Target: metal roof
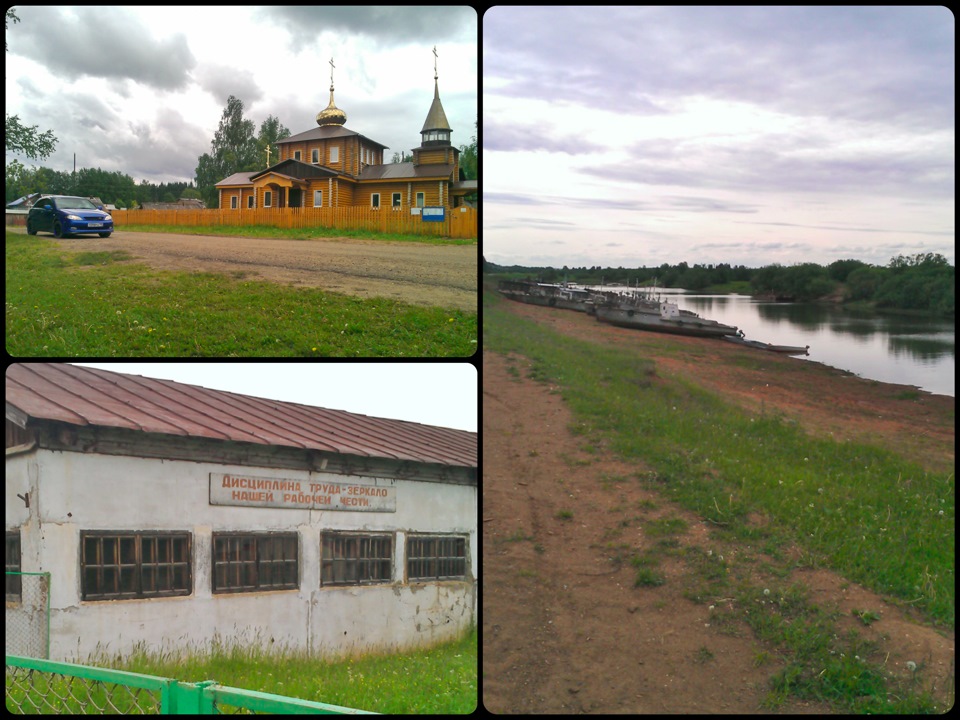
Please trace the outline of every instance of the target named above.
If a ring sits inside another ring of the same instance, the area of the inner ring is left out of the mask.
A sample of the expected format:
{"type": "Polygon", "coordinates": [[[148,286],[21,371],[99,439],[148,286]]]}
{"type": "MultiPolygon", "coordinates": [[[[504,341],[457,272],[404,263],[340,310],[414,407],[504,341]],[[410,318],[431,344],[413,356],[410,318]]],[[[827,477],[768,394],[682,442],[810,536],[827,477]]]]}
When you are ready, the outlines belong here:
{"type": "Polygon", "coordinates": [[[359,137],[370,143],[385,149],[389,147],[382,144],[345,127],[333,125],[327,125],[314,128],[277,141],[276,145],[283,144],[316,140],[334,139],[344,137],[359,137]]]}
{"type": "Polygon", "coordinates": [[[248,396],[170,381],[58,363],[11,364],[6,373],[6,417],[11,420],[47,420],[82,426],[100,426],[163,434],[299,448],[343,454],[473,468],[477,467],[477,433],[248,396]]]}
{"type": "Polygon", "coordinates": [[[379,165],[370,165],[363,168],[358,179],[362,181],[369,180],[440,178],[446,177],[452,174],[454,166],[449,164],[433,164],[416,166],[411,162],[393,163],[379,165]]]}

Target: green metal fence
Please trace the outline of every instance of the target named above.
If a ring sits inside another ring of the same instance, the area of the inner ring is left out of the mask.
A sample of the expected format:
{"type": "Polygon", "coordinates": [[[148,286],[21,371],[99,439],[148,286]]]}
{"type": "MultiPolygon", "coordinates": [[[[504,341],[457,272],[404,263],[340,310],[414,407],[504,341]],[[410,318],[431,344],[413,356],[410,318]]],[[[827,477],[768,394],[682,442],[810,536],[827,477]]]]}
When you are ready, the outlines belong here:
{"type": "Polygon", "coordinates": [[[308,714],[376,714],[360,710],[276,695],[222,686],[213,681],[193,683],[181,682],[173,679],[102,668],[6,655],[6,707],[9,714],[231,714],[235,713],[308,714]]]}
{"type": "Polygon", "coordinates": [[[5,572],[5,594],[6,598],[5,619],[6,633],[5,652],[9,654],[39,658],[49,658],[50,592],[50,573],[22,572],[5,572]]]}

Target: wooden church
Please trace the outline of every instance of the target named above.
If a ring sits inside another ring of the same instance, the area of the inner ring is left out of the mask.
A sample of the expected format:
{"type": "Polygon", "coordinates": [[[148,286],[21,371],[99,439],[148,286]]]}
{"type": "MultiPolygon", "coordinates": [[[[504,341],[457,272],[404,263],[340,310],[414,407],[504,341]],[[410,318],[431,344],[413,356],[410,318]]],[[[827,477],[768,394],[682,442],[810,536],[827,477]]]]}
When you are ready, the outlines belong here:
{"type": "Polygon", "coordinates": [[[412,162],[384,163],[386,146],[344,126],[348,115],[334,103],[333,62],[331,58],[330,104],[316,116],[317,127],[279,141],[279,161],[263,170],[235,173],[216,184],[222,209],[360,207],[389,212],[417,213],[424,207],[454,208],[462,204],[464,195],[477,191],[477,181],[465,181],[459,166],[459,150],[450,143],[451,130],[440,100],[436,67],[434,98],[421,131],[421,146],[412,150],[412,162]]]}

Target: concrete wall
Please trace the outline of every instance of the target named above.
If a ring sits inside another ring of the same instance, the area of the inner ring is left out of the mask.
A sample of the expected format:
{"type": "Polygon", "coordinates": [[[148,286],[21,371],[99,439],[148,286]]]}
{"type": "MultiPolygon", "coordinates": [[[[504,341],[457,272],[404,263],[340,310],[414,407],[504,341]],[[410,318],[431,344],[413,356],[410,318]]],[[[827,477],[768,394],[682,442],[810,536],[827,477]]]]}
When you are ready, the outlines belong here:
{"type": "MultiPolygon", "coordinates": [[[[7,528],[22,527],[23,569],[51,571],[51,659],[85,659],[97,650],[125,654],[139,644],[155,650],[205,644],[218,635],[223,641],[256,641],[268,646],[286,645],[332,655],[373,648],[391,649],[427,644],[455,636],[474,622],[477,561],[477,487],[407,480],[396,480],[396,512],[326,511],[218,506],[208,504],[210,472],[312,481],[329,474],[294,470],[41,450],[7,460],[7,528]],[[80,530],[187,530],[192,533],[193,593],[187,597],[99,601],[80,601],[80,530]],[[220,531],[260,531],[297,530],[300,546],[300,585],[298,590],[213,595],[211,591],[212,532],[220,531]],[[320,534],[326,530],[387,531],[395,534],[394,583],[367,587],[320,587],[320,534]],[[404,584],[405,536],[412,531],[468,535],[469,556],[468,581],[404,584]],[[31,505],[28,512],[16,495],[31,488],[31,505]]],[[[340,481],[370,484],[370,478],[337,477],[340,481]]]]}

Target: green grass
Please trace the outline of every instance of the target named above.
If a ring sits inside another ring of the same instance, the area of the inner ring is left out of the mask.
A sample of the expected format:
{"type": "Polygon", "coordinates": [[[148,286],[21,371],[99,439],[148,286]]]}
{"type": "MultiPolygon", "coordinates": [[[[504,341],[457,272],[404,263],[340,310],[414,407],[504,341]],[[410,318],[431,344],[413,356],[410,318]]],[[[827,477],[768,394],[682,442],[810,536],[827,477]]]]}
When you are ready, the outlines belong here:
{"type": "Polygon", "coordinates": [[[282,228],[261,225],[239,226],[190,226],[168,225],[124,225],[116,227],[118,231],[129,232],[144,232],[237,237],[280,238],[298,240],[307,240],[319,238],[343,238],[398,242],[412,242],[447,245],[477,245],[477,239],[464,239],[427,235],[417,235],[393,233],[382,233],[364,230],[315,227],[311,228],[282,228]]]}
{"type": "MultiPolygon", "coordinates": [[[[124,658],[101,653],[83,664],[195,683],[213,679],[220,685],[382,713],[411,714],[467,714],[476,710],[478,702],[477,633],[475,628],[461,638],[425,649],[392,654],[369,654],[347,659],[323,660],[299,651],[279,650],[268,654],[254,646],[214,642],[203,651],[185,654],[153,654],[137,651],[124,658]]],[[[21,670],[18,684],[13,686],[10,672],[7,676],[7,705],[28,712],[41,708],[44,713],[97,714],[105,713],[156,714],[159,710],[159,692],[140,692],[136,698],[125,686],[34,672],[28,680],[21,670]],[[53,708],[43,706],[46,700],[53,708]]]]}
{"type": "Polygon", "coordinates": [[[382,298],[360,298],[306,288],[294,288],[214,274],[154,271],[140,264],[116,263],[128,257],[122,251],[72,254],[60,251],[51,240],[7,231],[6,259],[6,351],[16,357],[255,357],[468,357],[477,350],[477,315],[456,310],[417,307],[382,298]]]}
{"type": "MultiPolygon", "coordinates": [[[[684,378],[656,378],[656,361],[628,348],[602,346],[568,337],[502,310],[499,299],[485,292],[483,339],[485,350],[522,354],[532,363],[535,376],[558,388],[583,439],[637,465],[637,481],[696,513],[712,525],[714,539],[739,547],[743,561],[731,566],[720,554],[687,547],[682,554],[692,574],[683,596],[699,604],[717,603],[719,598],[735,598],[732,608],[722,613],[711,605],[712,623],[719,632],[735,635],[745,626],[787,663],[773,678],[768,703],[776,707],[788,696],[825,701],[848,712],[932,712],[937,703],[917,686],[908,686],[884,671],[883,658],[858,636],[840,633],[834,615],[811,602],[804,587],[755,587],[749,553],[762,552],[776,561],[763,569],[780,578],[797,565],[827,567],[917,611],[930,623],[952,629],[955,619],[955,506],[953,473],[929,472],[886,447],[809,436],[795,424],[773,414],[751,415],[684,378]],[[799,549],[800,561],[786,560],[790,547],[799,549]],[[758,516],[768,519],[759,526],[747,519],[758,516]]],[[[636,585],[656,585],[655,557],[632,559],[637,570],[636,585]]],[[[675,517],[646,524],[648,534],[670,535],[685,528],[675,517]]],[[[861,622],[874,622],[872,615],[863,614],[861,622]]]]}
{"type": "Polygon", "coordinates": [[[410,714],[464,714],[474,712],[478,702],[477,632],[475,628],[463,638],[426,649],[387,655],[371,654],[340,660],[327,660],[311,657],[304,652],[284,651],[269,653],[247,646],[215,644],[207,651],[186,656],[163,656],[137,652],[126,658],[101,658],[96,664],[116,669],[192,682],[212,679],[223,685],[383,713],[410,714]]]}

